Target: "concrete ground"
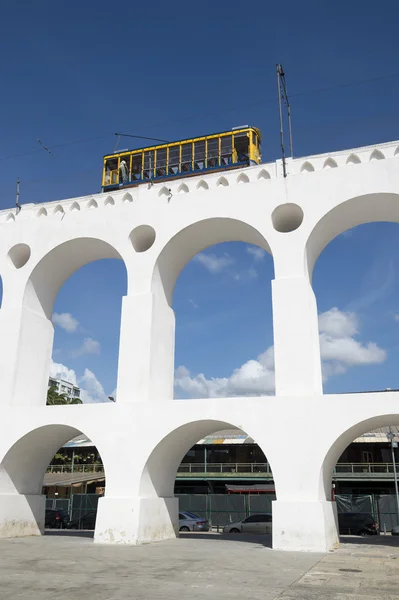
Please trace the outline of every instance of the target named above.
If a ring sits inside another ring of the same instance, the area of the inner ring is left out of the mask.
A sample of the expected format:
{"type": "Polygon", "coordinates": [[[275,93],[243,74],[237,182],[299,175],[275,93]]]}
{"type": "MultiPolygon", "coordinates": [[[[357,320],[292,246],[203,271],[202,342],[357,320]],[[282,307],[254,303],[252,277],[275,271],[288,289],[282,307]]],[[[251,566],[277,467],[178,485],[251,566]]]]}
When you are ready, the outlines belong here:
{"type": "Polygon", "coordinates": [[[340,548],[328,555],[304,553],[275,552],[270,549],[270,536],[229,536],[212,533],[204,534],[182,534],[181,539],[134,547],[94,545],[90,533],[83,535],[67,531],[40,537],[0,540],[0,600],[152,600],[240,599],[261,600],[311,600],[315,599],[332,600],[399,600],[399,538],[388,537],[368,538],[344,538],[340,548]]]}

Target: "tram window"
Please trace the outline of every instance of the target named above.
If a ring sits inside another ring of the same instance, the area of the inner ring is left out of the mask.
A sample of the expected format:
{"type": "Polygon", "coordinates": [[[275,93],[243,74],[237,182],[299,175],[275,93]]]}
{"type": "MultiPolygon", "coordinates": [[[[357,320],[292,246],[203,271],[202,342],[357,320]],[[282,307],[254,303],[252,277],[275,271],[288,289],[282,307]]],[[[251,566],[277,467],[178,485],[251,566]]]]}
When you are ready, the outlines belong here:
{"type": "Polygon", "coordinates": [[[154,171],[154,151],[146,151],[148,152],[144,152],[144,178],[146,179],[150,179],[153,177],[154,171]]]}
{"type": "Polygon", "coordinates": [[[257,140],[257,136],[255,132],[252,132],[252,141],[253,145],[257,146],[258,144],[257,140]]]}
{"type": "Polygon", "coordinates": [[[232,161],[232,136],[223,136],[225,137],[221,137],[221,165],[224,166],[230,164],[232,161]]]}
{"type": "Polygon", "coordinates": [[[140,180],[141,178],[142,162],[142,154],[132,155],[132,180],[140,180]]]}
{"type": "Polygon", "coordinates": [[[247,162],[249,157],[249,139],[246,133],[242,133],[234,136],[234,145],[237,155],[237,162],[247,162]]]}
{"type": "Polygon", "coordinates": [[[196,170],[200,170],[204,168],[205,164],[205,141],[199,141],[194,143],[194,161],[195,159],[194,167],[196,170]]]}
{"type": "Polygon", "coordinates": [[[156,175],[159,176],[165,176],[166,174],[166,163],[167,151],[166,147],[161,149],[157,150],[156,157],[156,175]]]}
{"type": "Polygon", "coordinates": [[[192,143],[182,144],[181,170],[183,172],[187,172],[191,170],[192,158],[192,143]]]}
{"type": "Polygon", "coordinates": [[[113,159],[108,159],[105,163],[104,182],[104,186],[109,185],[113,183],[118,183],[118,158],[111,158],[113,159]]]}
{"type": "Polygon", "coordinates": [[[219,153],[219,138],[215,138],[208,140],[207,145],[208,167],[213,167],[218,166],[219,160],[218,161],[219,153]]]}
{"type": "Polygon", "coordinates": [[[173,146],[169,148],[169,174],[172,175],[177,174],[179,170],[180,154],[180,146],[173,146]]]}

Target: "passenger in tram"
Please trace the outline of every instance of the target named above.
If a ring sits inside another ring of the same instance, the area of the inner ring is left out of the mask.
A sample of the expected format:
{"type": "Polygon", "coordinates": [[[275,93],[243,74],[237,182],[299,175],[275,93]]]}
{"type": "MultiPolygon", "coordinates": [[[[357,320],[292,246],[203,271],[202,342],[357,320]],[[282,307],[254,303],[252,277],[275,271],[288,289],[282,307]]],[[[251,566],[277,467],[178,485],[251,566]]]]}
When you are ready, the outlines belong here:
{"type": "Polygon", "coordinates": [[[120,174],[122,181],[122,183],[126,183],[128,180],[128,169],[127,164],[125,160],[122,160],[120,164],[120,174]]]}

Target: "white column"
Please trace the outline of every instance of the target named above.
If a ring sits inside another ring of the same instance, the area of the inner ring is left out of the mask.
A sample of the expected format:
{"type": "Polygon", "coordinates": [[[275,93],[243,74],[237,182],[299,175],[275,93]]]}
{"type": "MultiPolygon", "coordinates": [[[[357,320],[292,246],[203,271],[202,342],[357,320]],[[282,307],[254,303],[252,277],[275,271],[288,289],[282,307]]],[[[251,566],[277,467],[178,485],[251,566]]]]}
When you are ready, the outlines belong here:
{"type": "Polygon", "coordinates": [[[124,297],[122,303],[121,327],[118,370],[117,397],[117,403],[127,403],[145,401],[157,401],[173,399],[174,369],[175,316],[173,311],[162,296],[147,293],[124,297]]]}
{"type": "Polygon", "coordinates": [[[0,329],[2,342],[0,346],[0,378],[2,382],[2,399],[1,403],[24,406],[30,406],[45,405],[48,385],[49,371],[54,331],[52,323],[44,316],[27,307],[21,307],[17,302],[15,306],[9,305],[1,309],[1,322],[0,329]]]}
{"type": "Polygon", "coordinates": [[[8,538],[40,535],[44,533],[45,517],[45,503],[46,499],[44,495],[29,495],[14,493],[16,494],[0,494],[0,538],[8,538]]]}
{"type": "Polygon", "coordinates": [[[178,498],[162,498],[158,497],[148,498],[133,497],[117,498],[104,496],[106,497],[99,499],[94,539],[95,543],[118,544],[140,544],[175,538],[178,534],[178,509],[179,503],[178,498]]]}
{"type": "Polygon", "coordinates": [[[272,505],[273,523],[273,550],[300,551],[327,552],[338,546],[339,542],[337,526],[337,515],[335,502],[323,501],[274,501],[272,505]]]}
{"type": "Polygon", "coordinates": [[[276,396],[302,396],[318,394],[322,394],[322,382],[317,308],[314,292],[307,277],[276,279],[272,281],[273,320],[275,365],[276,391],[276,396]]]}

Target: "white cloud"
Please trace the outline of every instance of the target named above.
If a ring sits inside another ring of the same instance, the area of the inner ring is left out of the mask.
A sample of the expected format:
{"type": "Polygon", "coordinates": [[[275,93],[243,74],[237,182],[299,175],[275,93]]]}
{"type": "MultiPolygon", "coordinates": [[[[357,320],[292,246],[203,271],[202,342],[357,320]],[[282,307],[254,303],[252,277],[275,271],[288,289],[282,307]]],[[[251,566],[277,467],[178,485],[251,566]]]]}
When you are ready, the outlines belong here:
{"type": "Polygon", "coordinates": [[[355,313],[340,311],[336,306],[328,311],[319,315],[320,349],[321,354],[324,380],[331,376],[345,373],[349,367],[375,364],[379,364],[385,361],[386,357],[386,351],[373,342],[368,342],[364,344],[353,338],[359,333],[359,326],[358,319],[355,313]]]}
{"type": "Polygon", "coordinates": [[[81,398],[84,403],[108,402],[109,400],[107,394],[106,394],[102,385],[98,380],[95,375],[92,371],[86,368],[82,377],[78,381],[79,385],[81,389],[81,398]]]}
{"type": "Polygon", "coordinates": [[[189,299],[189,302],[194,309],[200,308],[199,307],[198,303],[197,305],[196,303],[193,299],[189,299]]]}
{"type": "Polygon", "coordinates": [[[85,338],[82,343],[80,347],[75,350],[71,351],[71,357],[76,358],[84,355],[93,354],[100,354],[101,347],[99,342],[90,338],[85,338]]]}
{"type": "Polygon", "coordinates": [[[399,321],[399,314],[395,314],[394,316],[394,320],[397,321],[399,321]]]}
{"type": "Polygon", "coordinates": [[[194,260],[199,263],[207,269],[210,273],[215,274],[220,272],[224,269],[234,264],[235,260],[230,255],[226,253],[222,256],[219,257],[214,254],[210,254],[200,253],[194,257],[194,260]]]}
{"type": "MultiPolygon", "coordinates": [[[[324,380],[332,376],[345,373],[350,367],[368,365],[383,363],[386,358],[386,351],[373,342],[363,344],[353,337],[358,334],[359,328],[358,319],[355,313],[341,311],[335,307],[319,315],[320,345],[324,380]]],[[[249,360],[240,367],[235,369],[229,377],[207,379],[203,373],[192,376],[187,367],[181,366],[175,372],[175,389],[190,398],[219,397],[248,396],[274,393],[274,349],[271,345],[266,351],[258,356],[256,360],[249,360]]]]}
{"type": "Polygon", "coordinates": [[[253,255],[254,260],[257,261],[263,260],[266,254],[266,251],[259,247],[255,246],[247,246],[246,249],[247,253],[249,253],[252,257],[253,255]]]}
{"type": "Polygon", "coordinates": [[[51,361],[50,370],[50,377],[58,379],[62,379],[74,385],[77,385],[77,381],[76,374],[74,370],[69,368],[62,364],[51,361]]]}
{"type": "MultiPolygon", "coordinates": [[[[82,377],[78,377],[75,371],[62,364],[51,361],[50,370],[50,376],[55,378],[62,379],[80,387],[81,391],[81,398],[83,403],[109,402],[108,395],[106,394],[102,385],[98,380],[93,372],[86,368],[82,377]]],[[[110,395],[116,398],[116,389],[110,395]]]]}
{"type": "Polygon", "coordinates": [[[68,333],[72,333],[76,331],[79,325],[79,323],[77,319],[73,317],[70,313],[54,313],[52,317],[53,323],[63,329],[68,333]]]}

